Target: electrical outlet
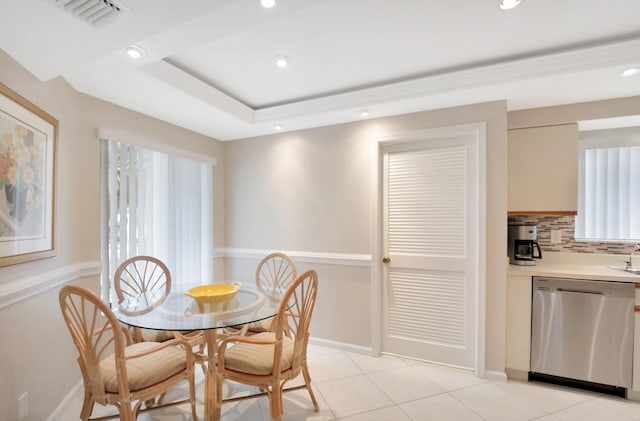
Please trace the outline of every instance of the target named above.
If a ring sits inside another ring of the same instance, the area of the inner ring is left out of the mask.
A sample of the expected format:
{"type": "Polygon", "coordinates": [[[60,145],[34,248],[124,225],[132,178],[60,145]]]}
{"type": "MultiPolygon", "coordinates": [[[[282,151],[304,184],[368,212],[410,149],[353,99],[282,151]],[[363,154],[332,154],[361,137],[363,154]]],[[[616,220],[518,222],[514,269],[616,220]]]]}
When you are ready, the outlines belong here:
{"type": "Polygon", "coordinates": [[[17,400],[17,409],[18,421],[22,421],[26,419],[27,416],[29,411],[28,396],[28,392],[24,392],[17,400]]]}
{"type": "Polygon", "coordinates": [[[558,244],[561,243],[561,230],[551,230],[550,241],[550,243],[554,244],[558,244]]]}

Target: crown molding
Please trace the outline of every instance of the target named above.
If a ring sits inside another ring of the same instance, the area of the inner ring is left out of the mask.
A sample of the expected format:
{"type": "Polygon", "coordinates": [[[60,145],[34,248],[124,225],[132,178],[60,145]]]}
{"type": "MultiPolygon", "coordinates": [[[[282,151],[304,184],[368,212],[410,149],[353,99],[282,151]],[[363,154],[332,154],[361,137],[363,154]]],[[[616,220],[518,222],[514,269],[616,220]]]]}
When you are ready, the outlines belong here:
{"type": "Polygon", "coordinates": [[[432,95],[445,92],[519,80],[594,69],[640,61],[640,38],[620,42],[604,44],[583,48],[545,54],[512,60],[439,74],[431,75],[410,80],[328,96],[270,107],[255,110],[254,122],[264,122],[341,109],[374,105],[380,103],[432,95]]]}

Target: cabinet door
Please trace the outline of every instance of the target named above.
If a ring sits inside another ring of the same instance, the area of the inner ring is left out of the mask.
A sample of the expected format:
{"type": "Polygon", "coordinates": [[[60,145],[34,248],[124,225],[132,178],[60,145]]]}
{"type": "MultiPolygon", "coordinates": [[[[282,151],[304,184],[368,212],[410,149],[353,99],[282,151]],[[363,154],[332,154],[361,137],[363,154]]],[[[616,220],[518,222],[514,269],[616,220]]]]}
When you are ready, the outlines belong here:
{"type": "Polygon", "coordinates": [[[553,214],[577,214],[578,198],[578,125],[570,124],[508,130],[508,210],[510,214],[544,213],[553,214]]]}
{"type": "Polygon", "coordinates": [[[506,337],[506,368],[515,370],[521,373],[528,372],[530,368],[531,321],[531,302],[532,280],[530,276],[508,276],[507,283],[506,337]]]}

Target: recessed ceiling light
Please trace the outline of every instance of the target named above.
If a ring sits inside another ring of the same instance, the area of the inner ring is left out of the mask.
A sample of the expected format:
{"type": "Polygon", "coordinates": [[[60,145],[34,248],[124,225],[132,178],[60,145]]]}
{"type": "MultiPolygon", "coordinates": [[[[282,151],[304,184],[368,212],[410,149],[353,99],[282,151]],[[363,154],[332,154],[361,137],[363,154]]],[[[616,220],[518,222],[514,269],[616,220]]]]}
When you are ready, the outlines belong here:
{"type": "Polygon", "coordinates": [[[514,8],[520,4],[521,0],[499,0],[499,5],[500,9],[505,10],[513,9],[514,8]]]}
{"type": "Polygon", "coordinates": [[[282,55],[278,55],[274,57],[276,65],[281,68],[287,68],[291,60],[289,57],[282,55]]]}
{"type": "Polygon", "coordinates": [[[261,5],[265,8],[271,8],[275,6],[276,2],[275,0],[261,0],[261,5]]]}
{"type": "Polygon", "coordinates": [[[273,127],[273,129],[277,131],[280,131],[285,127],[281,124],[275,124],[273,127]]]}
{"type": "Polygon", "coordinates": [[[128,55],[128,56],[134,59],[136,59],[140,58],[146,54],[146,51],[142,48],[136,45],[131,45],[126,48],[126,51],[128,55]]]}
{"type": "Polygon", "coordinates": [[[622,73],[621,71],[620,76],[625,77],[627,77],[635,75],[640,73],[640,68],[636,67],[626,68],[622,73]]]}
{"type": "Polygon", "coordinates": [[[360,116],[364,118],[364,117],[368,117],[370,113],[369,112],[368,110],[363,110],[360,112],[360,116]]]}

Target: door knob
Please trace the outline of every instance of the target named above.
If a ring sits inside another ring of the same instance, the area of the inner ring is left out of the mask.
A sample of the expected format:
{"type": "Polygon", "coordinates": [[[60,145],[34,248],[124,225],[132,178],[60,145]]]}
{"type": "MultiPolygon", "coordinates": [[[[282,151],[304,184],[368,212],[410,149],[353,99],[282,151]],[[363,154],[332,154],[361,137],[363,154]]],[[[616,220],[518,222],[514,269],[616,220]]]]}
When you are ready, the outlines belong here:
{"type": "Polygon", "coordinates": [[[386,256],[384,258],[383,256],[382,262],[385,263],[389,263],[390,261],[390,257],[386,256]]]}

